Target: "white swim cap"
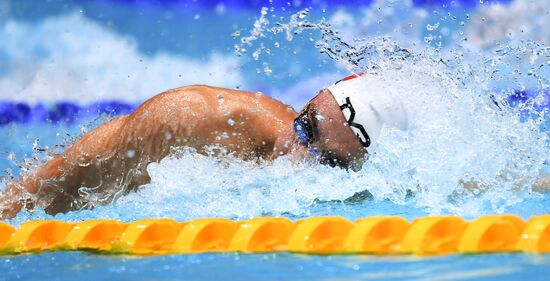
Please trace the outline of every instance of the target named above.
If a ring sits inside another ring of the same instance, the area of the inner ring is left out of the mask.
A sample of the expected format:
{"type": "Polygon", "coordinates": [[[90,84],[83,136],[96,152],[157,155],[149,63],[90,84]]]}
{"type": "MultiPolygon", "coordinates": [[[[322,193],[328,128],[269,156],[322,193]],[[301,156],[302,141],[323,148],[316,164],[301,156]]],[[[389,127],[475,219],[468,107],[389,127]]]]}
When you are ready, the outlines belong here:
{"type": "Polygon", "coordinates": [[[404,130],[408,127],[408,118],[406,110],[401,101],[396,94],[388,90],[388,85],[375,75],[356,74],[345,78],[337,82],[328,88],[338,103],[348,123],[363,145],[367,147],[378,140],[383,126],[389,126],[404,130]]]}

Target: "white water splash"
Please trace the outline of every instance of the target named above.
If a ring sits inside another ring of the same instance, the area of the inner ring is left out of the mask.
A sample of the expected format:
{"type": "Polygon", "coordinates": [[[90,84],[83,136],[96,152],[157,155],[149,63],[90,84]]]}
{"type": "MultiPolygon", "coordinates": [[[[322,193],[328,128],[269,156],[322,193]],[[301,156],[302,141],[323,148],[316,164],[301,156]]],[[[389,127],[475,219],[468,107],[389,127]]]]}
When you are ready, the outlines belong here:
{"type": "Polygon", "coordinates": [[[473,45],[482,48],[492,48],[496,42],[506,42],[511,40],[528,39],[548,45],[550,41],[550,0],[516,0],[509,4],[497,3],[483,6],[472,15],[472,22],[466,31],[466,35],[473,45]]]}
{"type": "MultiPolygon", "coordinates": [[[[321,37],[315,44],[319,50],[354,73],[365,72],[369,75],[375,75],[386,83],[388,91],[399,94],[411,117],[411,126],[407,132],[384,130],[380,141],[371,148],[371,155],[360,173],[349,173],[346,179],[338,183],[353,191],[367,190],[377,199],[388,199],[399,204],[405,204],[407,191],[411,191],[416,195],[415,205],[421,208],[427,208],[430,213],[451,213],[463,215],[477,215],[484,212],[503,212],[506,208],[532,196],[530,188],[549,159],[550,151],[547,133],[538,129],[547,116],[547,111],[538,112],[533,109],[545,98],[542,93],[549,88],[548,76],[550,48],[528,41],[502,47],[487,55],[477,54],[461,48],[446,50],[427,48],[417,51],[402,48],[390,38],[356,38],[352,41],[346,40],[325,21],[314,23],[307,20],[308,8],[290,17],[288,22],[278,22],[271,25],[263,21],[262,28],[263,34],[254,34],[246,40],[246,45],[257,54],[264,51],[264,43],[254,50],[254,41],[261,37],[274,39],[281,32],[288,41],[307,31],[318,31],[321,37]],[[537,90],[541,93],[519,108],[511,108],[505,99],[516,89],[523,89],[527,87],[537,90]],[[527,113],[532,118],[520,121],[520,115],[527,113]]],[[[325,197],[331,198],[330,189],[326,189],[325,197]]],[[[332,199],[342,199],[335,195],[332,199]]]]}
{"type": "MultiPolygon", "coordinates": [[[[319,32],[320,38],[315,44],[321,52],[353,72],[366,72],[385,82],[389,91],[397,93],[409,111],[410,127],[406,132],[384,128],[379,141],[369,149],[370,154],[361,172],[351,172],[308,163],[296,163],[282,157],[271,163],[256,164],[235,159],[230,156],[218,158],[204,156],[184,149],[158,163],[151,164],[148,168],[152,181],[137,192],[121,198],[114,206],[101,206],[92,211],[83,211],[76,216],[126,219],[140,217],[169,217],[181,219],[216,216],[242,218],[263,215],[277,215],[304,216],[317,201],[343,200],[366,189],[375,200],[358,203],[377,209],[376,203],[387,200],[414,210],[420,209],[431,214],[448,213],[467,216],[506,211],[509,207],[539,195],[531,191],[531,184],[549,160],[550,150],[547,134],[538,128],[549,113],[533,111],[541,96],[530,99],[522,107],[510,108],[506,99],[514,90],[529,87],[542,91],[549,88],[548,74],[550,51],[547,47],[531,42],[504,45],[485,55],[474,53],[462,48],[451,50],[424,48],[417,50],[405,49],[388,37],[345,39],[326,22],[308,22],[308,9],[296,14],[286,22],[274,23],[265,20],[264,10],[251,34],[237,44],[236,50],[260,59],[265,50],[265,45],[255,46],[256,39],[279,40],[272,36],[283,34],[287,41],[307,31],[319,32]],[[520,115],[532,117],[520,122],[520,115]]],[[[338,206],[323,213],[344,215],[338,206]]],[[[387,214],[381,209],[378,214],[387,214]]]]}

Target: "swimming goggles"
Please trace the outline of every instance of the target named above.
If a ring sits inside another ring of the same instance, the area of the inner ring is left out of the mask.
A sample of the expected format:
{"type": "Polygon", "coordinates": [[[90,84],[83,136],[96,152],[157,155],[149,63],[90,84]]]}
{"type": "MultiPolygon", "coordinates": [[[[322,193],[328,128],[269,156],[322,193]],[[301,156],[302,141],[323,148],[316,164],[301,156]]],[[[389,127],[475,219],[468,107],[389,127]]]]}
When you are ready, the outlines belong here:
{"type": "Polygon", "coordinates": [[[308,104],[304,110],[294,119],[294,131],[299,140],[301,144],[308,148],[311,153],[316,157],[319,158],[319,154],[315,147],[312,147],[311,144],[315,139],[315,132],[310,114],[310,104],[308,104]]]}

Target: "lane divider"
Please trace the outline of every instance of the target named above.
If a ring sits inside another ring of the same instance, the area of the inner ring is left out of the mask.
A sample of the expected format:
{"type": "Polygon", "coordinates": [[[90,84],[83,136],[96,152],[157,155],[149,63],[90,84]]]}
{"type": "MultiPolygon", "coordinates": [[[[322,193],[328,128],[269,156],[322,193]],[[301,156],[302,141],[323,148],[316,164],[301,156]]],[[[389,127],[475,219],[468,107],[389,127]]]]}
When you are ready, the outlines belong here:
{"type": "Polygon", "coordinates": [[[533,217],[527,222],[514,215],[490,215],[467,221],[457,216],[433,216],[417,218],[410,223],[403,218],[394,216],[361,218],[353,222],[341,217],[313,217],[293,222],[286,218],[264,217],[241,221],[218,218],[199,219],[182,223],[171,219],[147,219],[126,223],[113,220],[91,220],[75,223],[50,220],[25,221],[18,229],[0,221],[0,254],[5,255],[46,251],[75,250],[112,254],[149,255],[221,252],[263,253],[283,251],[293,253],[316,254],[374,254],[379,255],[398,254],[431,255],[493,253],[506,252],[550,253],[550,214],[533,217]]]}
{"type": "MultiPolygon", "coordinates": [[[[110,116],[117,116],[123,114],[128,114],[134,111],[140,103],[130,103],[113,100],[107,100],[99,101],[84,105],[78,103],[67,101],[59,101],[51,103],[42,103],[32,104],[7,100],[0,100],[0,128],[10,124],[26,124],[43,122],[56,124],[59,123],[72,123],[77,122],[83,118],[97,116],[101,114],[107,114],[110,116]]],[[[534,106],[536,110],[541,111],[545,109],[550,109],[550,90],[546,89],[544,90],[514,90],[512,94],[507,97],[507,101],[512,108],[526,103],[531,99],[536,99],[537,101],[534,106]]],[[[500,92],[502,89],[494,89],[493,92],[500,92]]]]}
{"type": "Polygon", "coordinates": [[[44,122],[49,123],[71,123],[76,122],[84,117],[94,117],[104,113],[110,116],[114,116],[131,113],[137,106],[137,104],[131,104],[115,101],[102,101],[96,102],[86,105],[82,105],[72,102],[61,101],[53,103],[47,103],[29,104],[20,102],[4,101],[0,100],[0,127],[12,124],[23,124],[44,122]]]}

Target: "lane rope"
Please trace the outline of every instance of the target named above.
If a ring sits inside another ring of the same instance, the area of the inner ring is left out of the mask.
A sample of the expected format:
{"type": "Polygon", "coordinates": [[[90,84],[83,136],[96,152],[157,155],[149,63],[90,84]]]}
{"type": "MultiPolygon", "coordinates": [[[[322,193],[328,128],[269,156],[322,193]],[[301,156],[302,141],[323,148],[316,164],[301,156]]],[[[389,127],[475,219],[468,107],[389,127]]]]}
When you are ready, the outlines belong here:
{"type": "Polygon", "coordinates": [[[0,254],[6,255],[47,251],[79,250],[107,254],[152,255],[215,252],[241,252],[246,253],[285,252],[311,254],[370,254],[381,255],[412,254],[421,256],[451,254],[501,253],[506,252],[550,253],[550,214],[533,217],[526,221],[514,215],[495,215],[483,216],[469,222],[457,216],[430,216],[418,218],[410,222],[398,216],[364,217],[353,222],[341,217],[313,217],[294,221],[278,217],[261,217],[243,221],[237,221],[221,218],[209,218],[180,222],[170,219],[145,219],[127,223],[114,220],[89,220],[75,223],[52,220],[39,220],[22,223],[19,228],[0,222],[0,254]]]}

